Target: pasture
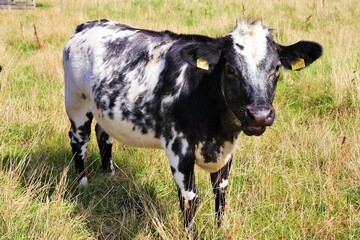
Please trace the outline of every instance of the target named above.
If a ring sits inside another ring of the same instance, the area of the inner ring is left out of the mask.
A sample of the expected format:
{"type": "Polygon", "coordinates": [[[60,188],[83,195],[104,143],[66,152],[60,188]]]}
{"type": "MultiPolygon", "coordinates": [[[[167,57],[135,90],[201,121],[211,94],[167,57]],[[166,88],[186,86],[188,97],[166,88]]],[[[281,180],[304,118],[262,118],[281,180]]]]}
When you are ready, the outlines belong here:
{"type": "Polygon", "coordinates": [[[222,227],[217,229],[214,219],[214,201],[209,174],[196,167],[196,179],[199,190],[200,204],[194,219],[200,239],[360,239],[360,30],[360,4],[355,0],[267,1],[263,0],[183,1],[152,0],[110,1],[90,0],[58,1],[38,1],[36,10],[0,10],[0,141],[0,239],[184,239],[183,217],[180,211],[175,185],[164,151],[134,148],[115,142],[113,150],[113,160],[117,167],[114,177],[103,173],[94,133],[88,148],[86,163],[90,186],[84,190],[78,190],[68,136],[70,124],[65,114],[62,55],[63,46],[73,33],[77,25],[89,20],[105,18],[147,29],[200,34],[216,37],[228,33],[235,25],[237,19],[262,18],[264,24],[272,27],[276,41],[284,45],[294,43],[302,39],[319,42],[324,48],[324,55],[308,68],[297,72],[281,70],[274,106],[276,113],[275,123],[261,137],[249,137],[242,134],[230,173],[226,212],[222,227]]]}

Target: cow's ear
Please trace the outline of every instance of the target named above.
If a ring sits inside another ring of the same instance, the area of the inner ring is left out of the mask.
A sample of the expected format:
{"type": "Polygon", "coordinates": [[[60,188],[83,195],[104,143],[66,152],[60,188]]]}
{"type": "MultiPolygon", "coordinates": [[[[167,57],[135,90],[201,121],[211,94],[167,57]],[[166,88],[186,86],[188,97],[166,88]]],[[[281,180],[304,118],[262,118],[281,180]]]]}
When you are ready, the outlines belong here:
{"type": "Polygon", "coordinates": [[[321,45],[317,43],[313,42],[305,41],[301,41],[289,46],[280,46],[279,54],[280,56],[280,60],[282,64],[285,68],[295,70],[299,70],[308,66],[316,60],[321,56],[323,51],[321,45]]]}
{"type": "Polygon", "coordinates": [[[182,48],[180,52],[181,58],[191,65],[199,69],[205,70],[209,70],[211,71],[218,62],[220,58],[221,52],[221,48],[213,44],[209,44],[203,43],[201,44],[198,43],[194,44],[190,44],[182,48]]]}

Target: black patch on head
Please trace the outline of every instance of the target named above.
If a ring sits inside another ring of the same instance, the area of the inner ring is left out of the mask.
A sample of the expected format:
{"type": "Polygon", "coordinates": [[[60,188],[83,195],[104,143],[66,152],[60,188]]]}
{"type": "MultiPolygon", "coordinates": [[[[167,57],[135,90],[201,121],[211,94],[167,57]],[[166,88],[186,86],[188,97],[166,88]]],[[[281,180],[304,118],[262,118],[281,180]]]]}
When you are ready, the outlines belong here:
{"type": "Polygon", "coordinates": [[[86,100],[86,95],[83,93],[81,96],[82,99],[85,100],[86,100]]]}

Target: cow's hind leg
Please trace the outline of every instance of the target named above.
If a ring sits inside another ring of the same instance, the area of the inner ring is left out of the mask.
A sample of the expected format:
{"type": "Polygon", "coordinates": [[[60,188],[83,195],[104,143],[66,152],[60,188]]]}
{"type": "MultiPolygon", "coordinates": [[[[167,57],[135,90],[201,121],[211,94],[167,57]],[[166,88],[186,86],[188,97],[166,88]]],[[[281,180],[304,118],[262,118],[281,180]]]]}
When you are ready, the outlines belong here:
{"type": "Polygon", "coordinates": [[[211,179],[214,195],[215,193],[215,202],[216,218],[216,222],[219,227],[221,224],[222,217],[224,213],[225,207],[225,194],[228,183],[228,177],[231,165],[231,159],[222,169],[217,172],[213,173],[211,173],[211,179]]]}
{"type": "Polygon", "coordinates": [[[70,119],[71,125],[69,132],[70,141],[72,149],[73,156],[75,164],[75,168],[79,178],[78,177],[79,184],[83,187],[87,185],[88,181],[86,175],[84,165],[84,161],[87,145],[90,139],[91,125],[92,120],[93,116],[91,112],[81,114],[81,110],[74,116],[68,114],[70,119]]]}
{"type": "Polygon", "coordinates": [[[96,124],[95,128],[98,146],[99,147],[102,163],[102,167],[104,171],[110,173],[112,176],[115,172],[115,171],[112,160],[112,149],[113,141],[111,137],[103,130],[99,124],[96,124]]]}

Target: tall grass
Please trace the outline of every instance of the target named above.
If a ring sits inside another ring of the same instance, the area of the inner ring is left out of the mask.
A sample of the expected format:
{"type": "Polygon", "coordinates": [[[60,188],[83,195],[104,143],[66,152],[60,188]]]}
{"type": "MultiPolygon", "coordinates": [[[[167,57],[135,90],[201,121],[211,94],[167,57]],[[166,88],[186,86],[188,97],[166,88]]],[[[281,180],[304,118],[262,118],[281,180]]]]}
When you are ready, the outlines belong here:
{"type": "Polygon", "coordinates": [[[62,48],[78,24],[93,19],[106,18],[143,28],[158,30],[168,29],[176,32],[204,34],[212,37],[220,36],[231,30],[237,20],[250,17],[263,19],[264,23],[274,28],[275,39],[282,44],[291,44],[302,39],[318,41],[324,46],[324,56],[310,67],[299,72],[283,71],[278,86],[275,104],[277,115],[275,123],[263,136],[255,138],[242,136],[230,175],[226,214],[222,228],[218,229],[214,223],[214,203],[209,174],[196,168],[196,174],[200,195],[200,205],[194,220],[201,239],[360,239],[360,44],[359,22],[360,18],[360,6],[356,0],[290,1],[243,0],[205,1],[174,1],[160,0],[104,1],[94,0],[56,1],[37,1],[38,9],[22,11],[0,10],[0,64],[3,69],[0,74],[0,238],[11,239],[31,238],[36,239],[78,239],[89,238],[112,239],[179,239],[185,236],[175,188],[165,155],[162,151],[132,148],[119,143],[114,145],[114,160],[118,168],[115,176],[110,177],[100,171],[99,155],[94,138],[90,142],[87,161],[90,185],[85,191],[77,189],[67,133],[69,125],[64,109],[63,98],[62,48]],[[35,24],[37,36],[33,35],[35,24]]]}
{"type": "Polygon", "coordinates": [[[65,168],[58,181],[51,176],[44,182],[43,175],[51,175],[51,169],[44,167],[38,167],[31,172],[26,170],[28,162],[26,156],[17,162],[16,159],[8,159],[9,163],[2,162],[0,173],[0,189],[1,193],[0,198],[0,233],[1,239],[88,239],[92,238],[92,234],[86,225],[86,213],[79,213],[75,214],[76,208],[76,201],[69,201],[65,199],[66,191],[66,182],[67,171],[65,168]]]}

